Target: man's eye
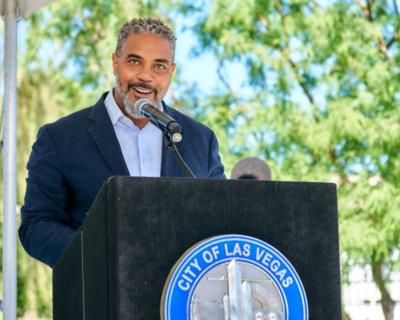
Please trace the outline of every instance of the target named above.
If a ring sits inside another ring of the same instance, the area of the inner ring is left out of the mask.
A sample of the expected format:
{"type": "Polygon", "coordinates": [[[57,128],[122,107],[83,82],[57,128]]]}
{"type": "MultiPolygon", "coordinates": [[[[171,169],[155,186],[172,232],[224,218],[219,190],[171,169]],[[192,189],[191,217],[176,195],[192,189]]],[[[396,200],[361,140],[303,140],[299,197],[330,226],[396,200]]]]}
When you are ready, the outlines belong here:
{"type": "Polygon", "coordinates": [[[167,70],[167,66],[163,64],[155,64],[154,67],[157,71],[165,71],[167,70]]]}
{"type": "Polygon", "coordinates": [[[132,59],[128,60],[128,63],[131,64],[136,65],[140,64],[140,61],[136,59],[132,59]]]}

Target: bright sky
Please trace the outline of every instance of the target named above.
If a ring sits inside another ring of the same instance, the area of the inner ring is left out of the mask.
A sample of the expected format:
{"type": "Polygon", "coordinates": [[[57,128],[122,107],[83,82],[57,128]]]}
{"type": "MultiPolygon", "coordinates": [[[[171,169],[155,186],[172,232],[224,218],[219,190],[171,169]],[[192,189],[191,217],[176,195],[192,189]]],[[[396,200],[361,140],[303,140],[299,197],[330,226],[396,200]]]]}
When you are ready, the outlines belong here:
{"type": "MultiPolygon", "coordinates": [[[[179,19],[176,23],[177,42],[176,55],[176,61],[181,73],[182,78],[191,83],[196,82],[201,90],[206,93],[210,93],[215,90],[218,86],[221,86],[217,73],[218,63],[216,58],[209,52],[204,53],[199,56],[192,56],[191,51],[197,44],[197,40],[194,34],[189,30],[183,31],[179,31],[181,28],[179,19]]],[[[240,90],[245,77],[244,69],[239,63],[229,65],[228,80],[231,86],[235,91],[240,90]]]]}

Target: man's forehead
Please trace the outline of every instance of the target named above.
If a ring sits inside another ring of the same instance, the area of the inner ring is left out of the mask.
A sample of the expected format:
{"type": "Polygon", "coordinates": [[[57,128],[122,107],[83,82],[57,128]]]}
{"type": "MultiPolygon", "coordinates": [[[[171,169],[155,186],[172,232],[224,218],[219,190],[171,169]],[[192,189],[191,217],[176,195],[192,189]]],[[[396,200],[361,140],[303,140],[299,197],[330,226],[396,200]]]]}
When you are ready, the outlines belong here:
{"type": "Polygon", "coordinates": [[[122,48],[123,54],[126,55],[134,54],[141,57],[146,58],[152,57],[154,59],[166,59],[172,61],[173,54],[173,50],[170,42],[166,39],[158,35],[150,33],[141,33],[137,34],[133,34],[129,35],[124,44],[122,48]]]}

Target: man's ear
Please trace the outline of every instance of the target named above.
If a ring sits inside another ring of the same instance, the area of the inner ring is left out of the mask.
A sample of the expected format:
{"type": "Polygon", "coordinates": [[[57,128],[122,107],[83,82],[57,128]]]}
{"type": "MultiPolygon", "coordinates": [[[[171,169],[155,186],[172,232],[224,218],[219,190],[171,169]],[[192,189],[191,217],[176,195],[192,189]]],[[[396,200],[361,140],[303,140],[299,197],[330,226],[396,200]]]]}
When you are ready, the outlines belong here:
{"type": "Polygon", "coordinates": [[[113,73],[115,76],[117,67],[118,61],[118,57],[116,53],[113,53],[112,56],[112,63],[113,73]]]}

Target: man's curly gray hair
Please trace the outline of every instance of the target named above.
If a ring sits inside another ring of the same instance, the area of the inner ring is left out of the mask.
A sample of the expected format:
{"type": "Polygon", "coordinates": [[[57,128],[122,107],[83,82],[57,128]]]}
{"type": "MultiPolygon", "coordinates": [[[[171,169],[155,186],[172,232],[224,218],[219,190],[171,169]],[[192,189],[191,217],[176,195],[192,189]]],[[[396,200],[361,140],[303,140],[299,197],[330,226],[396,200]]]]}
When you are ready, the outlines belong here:
{"type": "Polygon", "coordinates": [[[119,55],[126,40],[131,34],[135,34],[150,33],[157,35],[165,39],[170,43],[173,53],[173,59],[175,55],[175,50],[176,38],[172,30],[159,19],[151,18],[134,18],[123,25],[119,31],[116,49],[116,54],[119,55]]]}

